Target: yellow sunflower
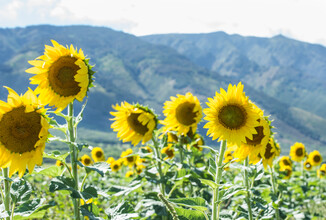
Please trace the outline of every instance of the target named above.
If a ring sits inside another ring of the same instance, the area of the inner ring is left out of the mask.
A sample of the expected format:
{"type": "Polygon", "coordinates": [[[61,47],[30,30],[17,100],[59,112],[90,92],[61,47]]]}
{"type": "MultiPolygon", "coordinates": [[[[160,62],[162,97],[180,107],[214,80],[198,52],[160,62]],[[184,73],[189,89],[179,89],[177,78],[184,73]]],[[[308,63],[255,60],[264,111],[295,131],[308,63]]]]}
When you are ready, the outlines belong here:
{"type": "Polygon", "coordinates": [[[312,166],[316,166],[320,165],[322,161],[322,157],[320,153],[318,153],[320,152],[316,150],[312,152],[311,152],[308,157],[308,159],[311,163],[312,166]]]}
{"type": "Polygon", "coordinates": [[[111,126],[116,133],[117,131],[117,136],[125,142],[130,141],[133,145],[137,145],[140,141],[144,144],[152,138],[152,134],[154,129],[156,129],[157,123],[157,119],[154,113],[149,109],[138,104],[132,105],[127,102],[122,102],[121,106],[117,105],[112,107],[117,111],[115,112],[110,112],[112,116],[116,116],[112,119],[114,121],[111,126]]]}
{"type": "Polygon", "coordinates": [[[191,146],[197,149],[198,151],[202,151],[204,149],[200,146],[206,145],[205,144],[203,137],[200,134],[196,133],[190,138],[192,138],[192,141],[193,139],[195,143],[194,143],[191,145],[192,144],[187,144],[187,149],[190,150],[191,146]]]}
{"type": "MultiPolygon", "coordinates": [[[[228,162],[233,160],[234,159],[233,156],[229,156],[225,157],[225,158],[223,162],[224,163],[228,163],[228,162]]],[[[224,170],[228,171],[230,169],[229,166],[230,165],[226,165],[224,168],[224,170]]]]}
{"type": "Polygon", "coordinates": [[[280,167],[280,171],[284,173],[284,177],[282,178],[286,179],[290,179],[290,178],[292,174],[292,167],[290,166],[282,166],[284,167],[280,167]]]}
{"type": "Polygon", "coordinates": [[[91,154],[94,161],[94,162],[105,161],[105,157],[103,149],[99,147],[96,147],[92,149],[91,154]]]}
{"type": "Polygon", "coordinates": [[[253,138],[251,139],[250,139],[246,137],[246,143],[242,143],[241,145],[237,147],[234,153],[234,157],[239,159],[237,159],[237,161],[241,161],[245,159],[247,156],[252,157],[256,157],[260,155],[264,157],[266,149],[266,147],[269,141],[270,135],[270,129],[268,121],[263,117],[262,116],[259,120],[258,118],[259,125],[255,127],[257,134],[253,134],[253,138]]]}
{"type": "Polygon", "coordinates": [[[171,101],[165,101],[164,106],[163,114],[167,117],[161,122],[164,126],[164,131],[176,131],[178,135],[186,135],[190,130],[195,134],[197,127],[197,125],[200,121],[202,117],[202,109],[199,100],[189,92],[185,95],[177,94],[177,97],[170,97],[171,101]]]}
{"type": "Polygon", "coordinates": [[[30,174],[34,169],[35,165],[42,165],[43,153],[49,133],[48,131],[50,127],[45,115],[46,111],[42,106],[40,101],[30,88],[28,90],[24,95],[18,95],[15,91],[10,88],[6,87],[9,93],[6,102],[0,100],[0,167],[3,168],[10,167],[9,172],[10,177],[18,171],[20,179],[24,174],[27,166],[30,174]]]}
{"type": "Polygon", "coordinates": [[[88,166],[92,164],[93,163],[91,157],[87,155],[83,155],[81,158],[81,163],[86,166],[88,166]]]}
{"type": "Polygon", "coordinates": [[[295,144],[291,146],[290,153],[291,159],[294,161],[299,162],[303,160],[306,154],[305,147],[302,143],[296,142],[295,144]]]}
{"type": "Polygon", "coordinates": [[[280,168],[281,167],[289,166],[292,167],[292,161],[291,161],[289,156],[282,156],[279,161],[280,168]]]}
{"type": "Polygon", "coordinates": [[[308,171],[312,169],[312,166],[310,161],[308,160],[305,161],[303,167],[304,165],[304,169],[308,171]]]}
{"type": "Polygon", "coordinates": [[[60,166],[58,167],[63,166],[64,166],[64,163],[62,161],[58,160],[56,162],[56,166],[60,166]]]}
{"type": "Polygon", "coordinates": [[[257,163],[262,159],[262,162],[266,170],[268,164],[271,168],[272,167],[274,158],[280,155],[280,151],[277,146],[279,146],[278,145],[273,138],[270,138],[268,143],[266,146],[265,152],[263,156],[263,158],[260,154],[256,155],[258,156],[252,155],[249,157],[250,163],[256,164],[257,163]]]}
{"type": "Polygon", "coordinates": [[[126,149],[128,150],[122,152],[120,157],[123,161],[124,165],[127,166],[131,167],[135,164],[137,159],[137,155],[133,155],[131,154],[133,154],[133,150],[129,148],[130,149],[126,149]],[[132,155],[131,157],[128,155],[132,155]]]}
{"type": "Polygon", "coordinates": [[[36,94],[39,94],[39,98],[43,104],[48,104],[56,107],[58,112],[65,109],[67,105],[76,99],[81,102],[87,94],[88,88],[92,86],[92,76],[94,73],[91,66],[88,63],[88,59],[85,58],[83,51],[79,48],[79,53],[71,44],[70,48],[62,46],[52,39],[53,48],[52,46],[45,45],[45,51],[43,55],[29,62],[33,67],[26,70],[27,73],[35,74],[36,75],[30,78],[31,84],[39,84],[35,91],[36,94]]]}
{"type": "Polygon", "coordinates": [[[122,163],[122,160],[119,159],[115,161],[110,164],[111,170],[115,172],[119,171],[121,167],[122,163]]]}
{"type": "Polygon", "coordinates": [[[113,163],[115,160],[113,157],[109,157],[106,162],[109,164],[113,163]]]}
{"type": "Polygon", "coordinates": [[[173,148],[171,147],[164,147],[161,151],[162,154],[166,154],[168,156],[164,158],[164,160],[171,159],[175,156],[175,152],[173,148]]]}
{"type": "Polygon", "coordinates": [[[127,177],[128,178],[133,176],[134,174],[134,172],[132,171],[127,171],[125,175],[125,177],[127,177]]]}
{"type": "Polygon", "coordinates": [[[317,174],[318,178],[325,178],[326,176],[326,164],[322,164],[322,166],[317,170],[317,174]]]}
{"type": "Polygon", "coordinates": [[[208,98],[209,102],[205,103],[210,107],[203,110],[206,115],[204,119],[208,121],[203,128],[208,128],[207,135],[211,136],[214,140],[218,138],[218,141],[225,140],[229,142],[237,144],[239,147],[242,143],[246,143],[246,138],[253,139],[253,135],[257,133],[255,127],[259,126],[258,120],[260,116],[255,108],[249,100],[245,95],[243,91],[243,86],[240,82],[237,86],[235,85],[233,86],[230,84],[227,92],[221,88],[219,93],[216,92],[214,99],[208,98]]]}
{"type": "Polygon", "coordinates": [[[227,161],[226,157],[227,158],[232,157],[233,159],[233,155],[232,150],[233,152],[232,148],[227,148],[224,154],[225,161],[224,159],[223,163],[226,163],[227,161]]]}
{"type": "Polygon", "coordinates": [[[142,171],[147,167],[145,165],[141,164],[136,166],[136,171],[138,175],[142,173],[142,171]]]}

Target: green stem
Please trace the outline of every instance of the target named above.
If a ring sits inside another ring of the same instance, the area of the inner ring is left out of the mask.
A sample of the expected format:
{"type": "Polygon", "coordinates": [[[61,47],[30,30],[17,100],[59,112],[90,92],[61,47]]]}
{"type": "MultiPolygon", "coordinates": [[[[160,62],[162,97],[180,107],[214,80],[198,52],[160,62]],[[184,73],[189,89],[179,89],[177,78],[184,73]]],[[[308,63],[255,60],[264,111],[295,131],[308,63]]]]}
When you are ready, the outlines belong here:
{"type": "MultiPolygon", "coordinates": [[[[79,191],[78,185],[78,177],[77,166],[78,152],[76,148],[73,144],[70,144],[70,156],[72,169],[72,173],[74,180],[75,183],[74,188],[75,190],[79,191]]],[[[68,112],[69,120],[67,121],[68,125],[68,134],[69,134],[68,138],[69,142],[73,143],[76,139],[74,127],[74,122],[73,117],[74,119],[73,110],[73,102],[70,102],[68,106],[68,112]]],[[[80,204],[80,200],[75,198],[73,198],[74,212],[74,219],[79,220],[80,220],[80,209],[79,211],[80,204]]]]}
{"type": "MultiPolygon", "coordinates": [[[[223,169],[222,167],[222,163],[224,156],[224,155],[226,148],[226,142],[227,141],[223,140],[220,145],[219,155],[218,156],[218,160],[215,154],[216,171],[215,182],[218,186],[219,186],[222,174],[223,169]]],[[[216,220],[220,217],[219,216],[220,205],[217,205],[219,194],[219,187],[216,187],[218,188],[214,189],[213,195],[212,206],[212,214],[211,218],[212,220],[216,220]]]]}
{"type": "MultiPolygon", "coordinates": [[[[4,185],[4,202],[3,200],[5,208],[5,209],[8,214],[10,213],[10,181],[8,180],[9,174],[9,169],[7,168],[3,168],[4,185]]],[[[7,217],[4,219],[9,220],[10,220],[10,217],[7,217]]]]}
{"type": "MultiPolygon", "coordinates": [[[[272,188],[274,194],[276,197],[278,193],[275,181],[274,174],[274,168],[272,167],[270,167],[271,180],[272,188]]],[[[275,211],[276,219],[279,220],[280,220],[279,210],[277,206],[275,209],[275,211]]]]}
{"type": "Polygon", "coordinates": [[[89,173],[85,173],[87,174],[85,175],[81,184],[80,190],[82,190],[86,181],[87,177],[88,177],[89,173]]]}
{"type": "MultiPolygon", "coordinates": [[[[244,169],[244,180],[246,188],[247,194],[246,198],[248,207],[248,216],[249,218],[247,219],[251,220],[253,219],[251,207],[251,200],[250,189],[248,173],[247,169],[244,169]]],[[[249,166],[249,157],[247,157],[244,162],[245,167],[248,168],[249,166]]]]}

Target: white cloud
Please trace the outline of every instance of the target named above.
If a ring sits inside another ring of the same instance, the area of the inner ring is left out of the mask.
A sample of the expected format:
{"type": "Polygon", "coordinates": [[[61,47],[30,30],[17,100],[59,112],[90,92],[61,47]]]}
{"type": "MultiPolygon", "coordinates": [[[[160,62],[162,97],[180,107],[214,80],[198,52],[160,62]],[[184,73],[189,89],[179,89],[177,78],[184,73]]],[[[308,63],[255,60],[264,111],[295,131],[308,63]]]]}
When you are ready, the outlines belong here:
{"type": "Polygon", "coordinates": [[[105,0],[11,0],[0,0],[0,26],[6,27],[23,26],[44,23],[61,25],[78,24],[86,24],[104,26],[109,26],[113,28],[137,35],[161,33],[191,33],[221,31],[245,35],[264,36],[269,37],[280,33],[304,41],[326,43],[326,31],[324,27],[326,4],[326,0],[219,0],[105,0]]]}

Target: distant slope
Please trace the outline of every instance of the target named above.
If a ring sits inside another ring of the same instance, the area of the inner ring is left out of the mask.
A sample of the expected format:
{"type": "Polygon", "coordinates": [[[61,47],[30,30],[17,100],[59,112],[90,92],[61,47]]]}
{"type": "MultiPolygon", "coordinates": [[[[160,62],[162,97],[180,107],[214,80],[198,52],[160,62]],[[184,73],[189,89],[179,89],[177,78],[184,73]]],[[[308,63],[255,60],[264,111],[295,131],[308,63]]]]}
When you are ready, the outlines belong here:
{"type": "Polygon", "coordinates": [[[291,106],[300,108],[326,118],[326,48],[320,45],[311,44],[290,39],[280,35],[270,38],[246,37],[238,35],[229,35],[223,32],[216,32],[207,34],[173,34],[144,36],[142,39],[155,44],[165,45],[175,49],[181,54],[186,56],[195,63],[210,70],[214,71],[222,75],[234,76],[239,80],[243,80],[256,89],[264,92],[291,106]]]}
{"type": "MultiPolygon", "coordinates": [[[[11,87],[19,92],[25,92],[27,86],[36,87],[28,84],[30,75],[23,71],[31,66],[26,62],[35,58],[44,52],[44,44],[50,45],[50,38],[62,44],[72,44],[82,49],[91,59],[91,64],[96,64],[95,88],[90,89],[88,105],[85,111],[84,119],[81,123],[81,140],[96,143],[94,137],[98,137],[99,142],[110,144],[117,142],[114,134],[105,136],[105,132],[111,132],[109,119],[112,105],[123,101],[136,102],[149,105],[162,117],[162,107],[164,102],[177,94],[183,94],[189,91],[198,96],[204,108],[208,97],[214,96],[215,91],[221,87],[226,88],[229,83],[238,83],[239,79],[227,76],[223,76],[199,66],[169,47],[150,44],[132,35],[114,31],[108,28],[84,26],[74,26],[60,27],[43,25],[24,28],[6,29],[0,29],[0,52],[2,60],[0,67],[0,78],[1,86],[5,85],[11,87]]],[[[251,87],[248,82],[245,86],[245,91],[254,101],[274,117],[279,140],[284,144],[284,149],[288,148],[292,143],[298,139],[321,148],[326,146],[322,139],[322,134],[314,132],[314,127],[308,126],[301,122],[290,109],[290,106],[266,94],[251,87]]],[[[7,93],[5,89],[1,87],[0,98],[4,99],[7,93]]],[[[204,123],[198,125],[202,134],[206,132],[202,127],[204,123]]],[[[214,143],[208,138],[209,143],[214,143]]]]}

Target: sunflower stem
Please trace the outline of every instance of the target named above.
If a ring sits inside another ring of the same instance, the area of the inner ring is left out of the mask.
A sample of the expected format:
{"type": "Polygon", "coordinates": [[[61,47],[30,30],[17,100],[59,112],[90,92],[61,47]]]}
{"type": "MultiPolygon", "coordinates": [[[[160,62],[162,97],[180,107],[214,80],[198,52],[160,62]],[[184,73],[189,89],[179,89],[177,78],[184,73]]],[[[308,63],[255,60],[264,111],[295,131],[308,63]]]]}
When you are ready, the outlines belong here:
{"type": "MultiPolygon", "coordinates": [[[[79,191],[78,185],[78,179],[77,164],[78,152],[76,148],[72,143],[75,142],[76,138],[75,134],[74,123],[73,116],[74,118],[73,107],[73,102],[70,102],[68,106],[68,112],[69,120],[67,121],[68,125],[68,132],[69,134],[68,139],[70,143],[70,156],[72,169],[72,173],[75,184],[74,187],[75,190],[79,191]]],[[[75,198],[73,198],[74,212],[74,219],[79,220],[80,220],[80,200],[75,198]]]]}
{"type": "MultiPolygon", "coordinates": [[[[273,165],[271,168],[270,166],[270,170],[271,176],[270,174],[272,187],[273,192],[275,195],[276,197],[278,192],[277,189],[276,184],[274,176],[274,170],[273,165]]],[[[277,220],[280,220],[280,218],[278,206],[275,209],[275,215],[277,220]]]]}
{"type": "Polygon", "coordinates": [[[224,156],[224,155],[226,148],[226,140],[222,140],[221,145],[220,143],[220,148],[218,158],[215,154],[216,171],[215,182],[216,183],[218,187],[215,189],[214,188],[212,203],[212,214],[211,219],[213,220],[217,220],[219,217],[220,208],[219,201],[219,186],[222,174],[223,169],[222,167],[222,163],[224,156]]]}
{"type": "Polygon", "coordinates": [[[244,167],[245,165],[244,174],[244,180],[246,188],[247,194],[246,198],[248,209],[248,219],[251,220],[253,219],[251,207],[251,200],[250,189],[248,173],[247,169],[249,166],[249,157],[246,157],[245,161],[244,159],[244,167]]]}
{"type": "MultiPolygon", "coordinates": [[[[10,181],[8,180],[9,174],[9,170],[8,168],[4,168],[2,169],[4,180],[4,196],[3,201],[5,209],[5,210],[9,216],[10,210],[10,181]]],[[[7,217],[4,219],[9,220],[10,220],[10,217],[7,217]]]]}

